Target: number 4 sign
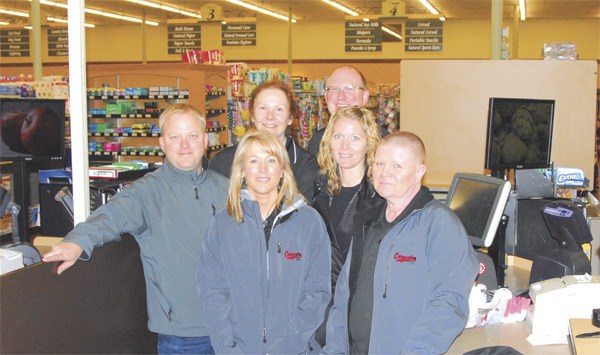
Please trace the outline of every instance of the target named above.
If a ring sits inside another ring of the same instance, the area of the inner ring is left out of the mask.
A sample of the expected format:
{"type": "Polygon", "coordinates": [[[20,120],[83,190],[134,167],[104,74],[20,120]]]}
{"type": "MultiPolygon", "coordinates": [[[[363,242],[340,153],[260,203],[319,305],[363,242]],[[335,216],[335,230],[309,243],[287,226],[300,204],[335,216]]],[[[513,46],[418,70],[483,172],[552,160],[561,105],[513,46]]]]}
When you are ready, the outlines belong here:
{"type": "Polygon", "coordinates": [[[382,12],[381,17],[405,17],[405,0],[384,0],[382,3],[382,12]]]}

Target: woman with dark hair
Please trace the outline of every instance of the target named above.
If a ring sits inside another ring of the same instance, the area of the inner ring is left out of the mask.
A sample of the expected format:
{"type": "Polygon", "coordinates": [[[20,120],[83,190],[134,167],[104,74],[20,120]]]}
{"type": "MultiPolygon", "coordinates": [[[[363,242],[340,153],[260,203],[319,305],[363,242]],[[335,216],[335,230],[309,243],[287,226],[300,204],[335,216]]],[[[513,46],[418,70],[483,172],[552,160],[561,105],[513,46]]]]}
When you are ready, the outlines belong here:
{"type": "MultiPolygon", "coordinates": [[[[334,114],[325,130],[320,146],[318,157],[318,162],[321,167],[320,178],[316,184],[318,192],[313,202],[313,206],[322,216],[326,224],[331,242],[332,256],[332,265],[331,276],[334,293],[337,278],[344,263],[349,250],[353,234],[355,217],[381,200],[376,195],[367,174],[372,167],[376,149],[381,139],[380,134],[380,129],[369,110],[355,106],[341,108],[334,114]]],[[[317,330],[316,339],[322,347],[325,343],[325,323],[317,330]]]]}
{"type": "Polygon", "coordinates": [[[281,142],[273,135],[260,131],[247,134],[238,145],[231,170],[227,207],[217,213],[209,227],[201,253],[198,280],[209,335],[216,353],[264,354],[297,354],[307,352],[314,333],[323,320],[325,309],[330,300],[330,279],[327,271],[330,267],[330,248],[325,226],[320,216],[299,194],[290,168],[288,155],[281,142]]]}
{"type": "MultiPolygon", "coordinates": [[[[314,182],[319,169],[317,161],[315,157],[295,142],[287,132],[288,126],[292,124],[293,120],[298,114],[298,109],[293,92],[286,83],[276,80],[261,83],[252,93],[250,99],[250,111],[252,115],[252,122],[256,130],[268,132],[272,134],[282,142],[289,156],[291,166],[299,191],[308,201],[312,201],[314,188],[314,182]]],[[[233,159],[236,152],[237,146],[231,146],[220,152],[211,160],[210,169],[218,172],[226,177],[230,177],[233,159]]]]}

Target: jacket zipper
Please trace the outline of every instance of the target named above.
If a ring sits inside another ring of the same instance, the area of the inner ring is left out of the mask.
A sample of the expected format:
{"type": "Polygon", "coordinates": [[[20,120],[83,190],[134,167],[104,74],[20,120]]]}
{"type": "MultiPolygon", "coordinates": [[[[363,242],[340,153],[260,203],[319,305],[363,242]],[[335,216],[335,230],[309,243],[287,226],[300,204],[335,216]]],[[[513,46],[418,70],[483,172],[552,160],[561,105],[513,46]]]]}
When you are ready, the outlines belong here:
{"type": "Polygon", "coordinates": [[[389,270],[390,256],[392,252],[395,245],[396,244],[392,243],[388,251],[386,261],[386,274],[384,288],[383,297],[384,299],[387,298],[387,294],[389,282],[388,278],[389,272],[389,270]]]}
{"type": "MultiPolygon", "coordinates": [[[[262,228],[261,229],[263,232],[263,240],[265,240],[266,252],[266,291],[267,293],[263,301],[263,344],[267,344],[266,315],[267,309],[268,299],[270,292],[270,286],[269,288],[270,280],[270,273],[269,250],[269,246],[265,239],[264,234],[264,229],[262,228]]],[[[262,227],[262,222],[260,226],[262,227]]]]}
{"type": "MultiPolygon", "coordinates": [[[[388,280],[389,270],[390,256],[394,246],[395,246],[395,243],[392,243],[388,252],[386,263],[386,274],[384,287],[383,298],[387,298],[387,292],[389,283],[388,280]]],[[[418,211],[422,210],[425,207],[421,207],[410,212],[408,216],[405,217],[403,221],[406,221],[418,211]]],[[[399,222],[402,223],[404,222],[399,222]]]]}
{"type": "MultiPolygon", "coordinates": [[[[270,280],[270,274],[269,251],[269,246],[265,242],[266,252],[266,274],[267,290],[267,294],[263,303],[263,344],[267,343],[266,317],[266,314],[265,314],[267,307],[266,303],[270,293],[270,286],[269,288],[270,280]]],[[[274,230],[276,228],[279,218],[276,217],[271,228],[271,238],[274,230]]],[[[277,243],[277,252],[281,254],[281,243],[279,240],[277,243]]],[[[259,229],[264,232],[261,222],[260,224],[259,229]]],[[[263,234],[263,240],[266,241],[263,234]]]]}

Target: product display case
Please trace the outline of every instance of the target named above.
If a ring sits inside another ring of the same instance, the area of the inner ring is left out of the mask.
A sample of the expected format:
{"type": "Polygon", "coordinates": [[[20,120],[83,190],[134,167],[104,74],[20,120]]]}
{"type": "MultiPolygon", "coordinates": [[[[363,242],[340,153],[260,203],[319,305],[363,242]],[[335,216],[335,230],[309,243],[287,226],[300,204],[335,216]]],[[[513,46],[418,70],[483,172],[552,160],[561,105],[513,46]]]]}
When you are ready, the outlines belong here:
{"type": "Polygon", "coordinates": [[[227,103],[225,95],[228,67],[219,65],[185,64],[126,64],[110,65],[88,65],[87,70],[88,102],[89,152],[91,160],[116,160],[120,161],[143,160],[149,162],[163,161],[164,155],[159,146],[160,129],[158,127],[158,119],[161,112],[170,105],[179,102],[187,102],[199,108],[206,115],[209,138],[208,155],[227,146],[231,140],[227,125],[227,103]]]}

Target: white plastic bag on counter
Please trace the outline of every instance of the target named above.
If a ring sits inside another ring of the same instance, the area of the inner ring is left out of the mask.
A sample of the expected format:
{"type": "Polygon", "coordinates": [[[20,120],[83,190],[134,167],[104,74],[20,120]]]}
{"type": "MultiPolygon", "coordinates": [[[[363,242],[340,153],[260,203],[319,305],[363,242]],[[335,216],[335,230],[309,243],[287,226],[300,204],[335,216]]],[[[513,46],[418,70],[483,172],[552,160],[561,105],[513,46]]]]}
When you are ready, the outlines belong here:
{"type": "Polygon", "coordinates": [[[501,288],[495,291],[491,301],[487,302],[487,290],[485,285],[481,284],[477,284],[472,288],[469,300],[469,316],[466,328],[504,323],[510,323],[524,320],[530,303],[529,298],[519,297],[514,297],[511,291],[505,288],[501,288]]]}

